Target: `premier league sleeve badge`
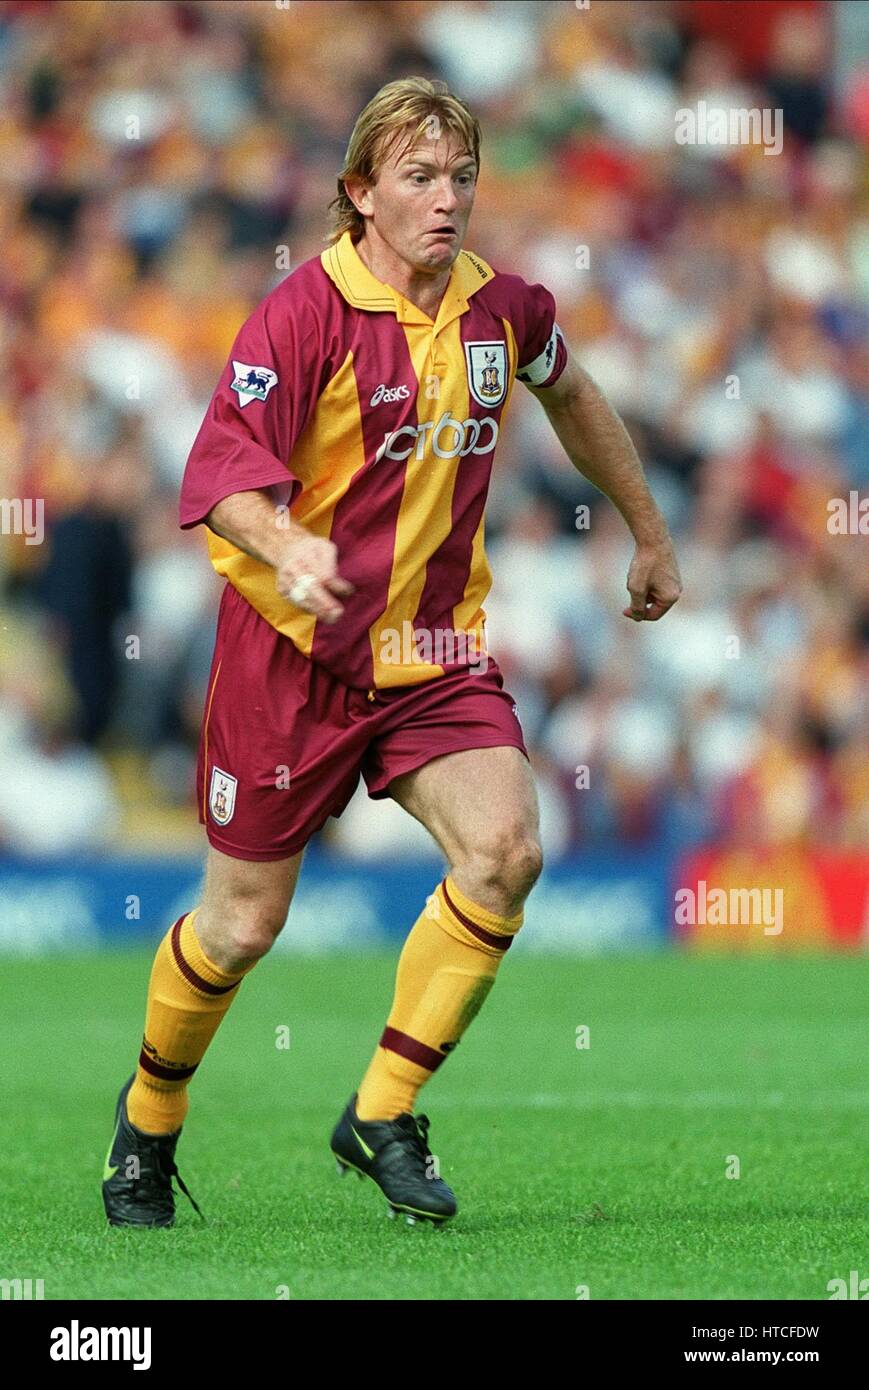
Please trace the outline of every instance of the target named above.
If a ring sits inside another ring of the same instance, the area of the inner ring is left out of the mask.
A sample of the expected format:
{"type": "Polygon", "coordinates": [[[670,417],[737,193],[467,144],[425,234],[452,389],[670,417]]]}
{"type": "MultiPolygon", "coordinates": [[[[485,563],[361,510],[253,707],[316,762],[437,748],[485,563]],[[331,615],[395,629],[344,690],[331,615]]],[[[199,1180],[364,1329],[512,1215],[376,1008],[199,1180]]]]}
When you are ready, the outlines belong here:
{"type": "Polygon", "coordinates": [[[254,400],[265,401],[269,392],[278,380],[277,374],[267,367],[250,365],[233,359],[232,363],[235,375],[230,388],[238,394],[241,409],[254,400]]]}

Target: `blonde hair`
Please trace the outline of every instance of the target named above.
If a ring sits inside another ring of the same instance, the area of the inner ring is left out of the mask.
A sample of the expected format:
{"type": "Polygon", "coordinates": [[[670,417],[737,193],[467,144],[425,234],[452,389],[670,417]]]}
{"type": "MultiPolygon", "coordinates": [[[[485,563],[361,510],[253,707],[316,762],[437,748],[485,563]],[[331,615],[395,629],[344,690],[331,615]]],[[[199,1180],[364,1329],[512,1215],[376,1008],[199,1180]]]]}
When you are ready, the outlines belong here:
{"type": "Polygon", "coordinates": [[[332,246],[348,229],[354,242],[362,236],[366,219],[355,207],[345,190],[345,180],[356,177],[370,184],[376,182],[376,172],[402,133],[408,131],[407,149],[426,135],[435,139],[447,131],[458,138],[479,167],[481,133],[479,123],[462,100],[450,93],[446,82],[418,77],[408,77],[390,82],[381,88],[361,112],[354,127],[346,153],[344,166],[338,177],[338,196],[329,204],[333,229],[326,240],[332,246]]]}

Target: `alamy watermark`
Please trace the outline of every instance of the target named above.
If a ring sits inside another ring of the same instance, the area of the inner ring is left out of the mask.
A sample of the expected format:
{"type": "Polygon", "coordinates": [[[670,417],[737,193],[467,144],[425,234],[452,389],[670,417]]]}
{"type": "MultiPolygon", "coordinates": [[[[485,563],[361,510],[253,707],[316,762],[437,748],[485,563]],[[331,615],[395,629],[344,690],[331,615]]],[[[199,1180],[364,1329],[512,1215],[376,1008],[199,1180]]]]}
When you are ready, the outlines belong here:
{"type": "Polygon", "coordinates": [[[701,98],[695,108],[682,107],[675,111],[675,140],[678,145],[739,146],[755,144],[762,145],[765,156],[781,154],[783,146],[783,111],[777,108],[735,108],[711,107],[701,98]]]}
{"type": "Polygon", "coordinates": [[[847,498],[831,498],[827,503],[827,531],[832,535],[869,535],[869,497],[860,498],[858,491],[852,488],[847,498]]]}
{"type": "Polygon", "coordinates": [[[151,1327],[123,1326],[83,1326],[74,1318],[68,1327],[61,1325],[52,1329],[49,1356],[54,1361],[118,1361],[131,1362],[134,1370],[148,1370],[151,1365],[151,1327]]]}
{"type": "Polygon", "coordinates": [[[744,926],[762,926],[765,935],[779,935],[783,928],[783,888],[708,888],[705,880],[700,879],[695,890],[687,887],[678,889],[675,895],[675,921],[677,925],[744,926]]]}
{"type": "Polygon", "coordinates": [[[831,1301],[847,1299],[862,1301],[869,1300],[869,1278],[861,1278],[858,1270],[851,1269],[847,1281],[840,1276],[829,1280],[826,1286],[831,1301]]]}
{"type": "Polygon", "coordinates": [[[25,544],[32,545],[42,544],[44,537],[44,498],[0,498],[0,535],[25,535],[25,544]]]}
{"type": "Polygon", "coordinates": [[[13,1301],[44,1300],[44,1279],[0,1278],[0,1300],[7,1301],[13,1301]]]}
{"type": "Polygon", "coordinates": [[[488,666],[488,655],[485,649],[478,648],[476,632],[472,631],[457,631],[450,628],[416,628],[410,620],[402,623],[400,632],[397,628],[384,628],[380,634],[380,661],[387,665],[435,664],[440,665],[463,664],[476,673],[484,673],[488,666]]]}

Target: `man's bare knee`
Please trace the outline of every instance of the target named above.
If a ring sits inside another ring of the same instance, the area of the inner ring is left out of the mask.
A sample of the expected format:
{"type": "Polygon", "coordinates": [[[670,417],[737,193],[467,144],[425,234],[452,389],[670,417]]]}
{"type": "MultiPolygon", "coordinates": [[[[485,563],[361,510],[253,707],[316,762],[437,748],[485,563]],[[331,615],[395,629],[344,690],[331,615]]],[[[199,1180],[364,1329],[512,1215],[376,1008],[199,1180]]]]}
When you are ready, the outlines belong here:
{"type": "Polygon", "coordinates": [[[286,921],[287,905],[267,899],[247,899],[233,902],[226,905],[224,927],[226,948],[231,949],[238,962],[250,962],[260,959],[270,950],[286,921]]]}
{"type": "Polygon", "coordinates": [[[459,886],[483,906],[506,916],[513,916],[519,911],[542,871],[543,861],[542,849],[537,835],[523,828],[492,834],[470,850],[453,868],[459,886]]]}

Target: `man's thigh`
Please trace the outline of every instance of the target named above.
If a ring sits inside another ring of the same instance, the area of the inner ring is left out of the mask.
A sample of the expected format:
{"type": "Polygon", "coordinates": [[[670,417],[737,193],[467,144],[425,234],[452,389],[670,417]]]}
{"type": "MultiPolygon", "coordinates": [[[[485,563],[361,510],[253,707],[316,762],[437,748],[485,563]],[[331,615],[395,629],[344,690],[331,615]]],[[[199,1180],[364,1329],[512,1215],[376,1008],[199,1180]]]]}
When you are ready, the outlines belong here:
{"type": "MultiPolygon", "coordinates": [[[[515,750],[522,761],[528,758],[513,696],[504,688],[503,675],[491,657],[484,672],[471,668],[454,671],[414,687],[378,693],[378,713],[371,741],[362,763],[362,772],[372,799],[393,795],[392,788],[402,778],[445,756],[468,751],[515,750]]],[[[514,776],[527,786],[531,783],[519,771],[514,776]]],[[[449,779],[445,780],[444,794],[449,795],[449,779]]]]}
{"type": "Polygon", "coordinates": [[[207,854],[204,890],[196,919],[196,933],[207,956],[222,965],[228,951],[233,960],[239,955],[239,943],[242,957],[249,951],[251,959],[266,951],[279,934],[285,924],[299,876],[304,850],[283,860],[251,861],[224,854],[210,844],[207,854]]]}
{"type": "Polygon", "coordinates": [[[453,866],[477,854],[486,855],[509,854],[513,845],[539,839],[539,809],[533,776],[526,756],[514,746],[480,748],[444,754],[389,782],[389,795],[429,830],[453,866]]]}
{"type": "Polygon", "coordinates": [[[222,600],[199,746],[197,789],[199,815],[214,850],[242,861],[282,862],[296,854],[331,815],[340,814],[355,789],[367,741],[364,692],[351,691],[297,651],[289,639],[274,629],[229,585],[222,600]]]}
{"type": "Polygon", "coordinates": [[[203,907],[213,911],[235,904],[242,907],[246,904],[268,903],[285,920],[296,887],[301,868],[304,850],[282,860],[257,861],[245,860],[224,854],[210,844],[206,854],[205,879],[202,901],[203,907]]]}

